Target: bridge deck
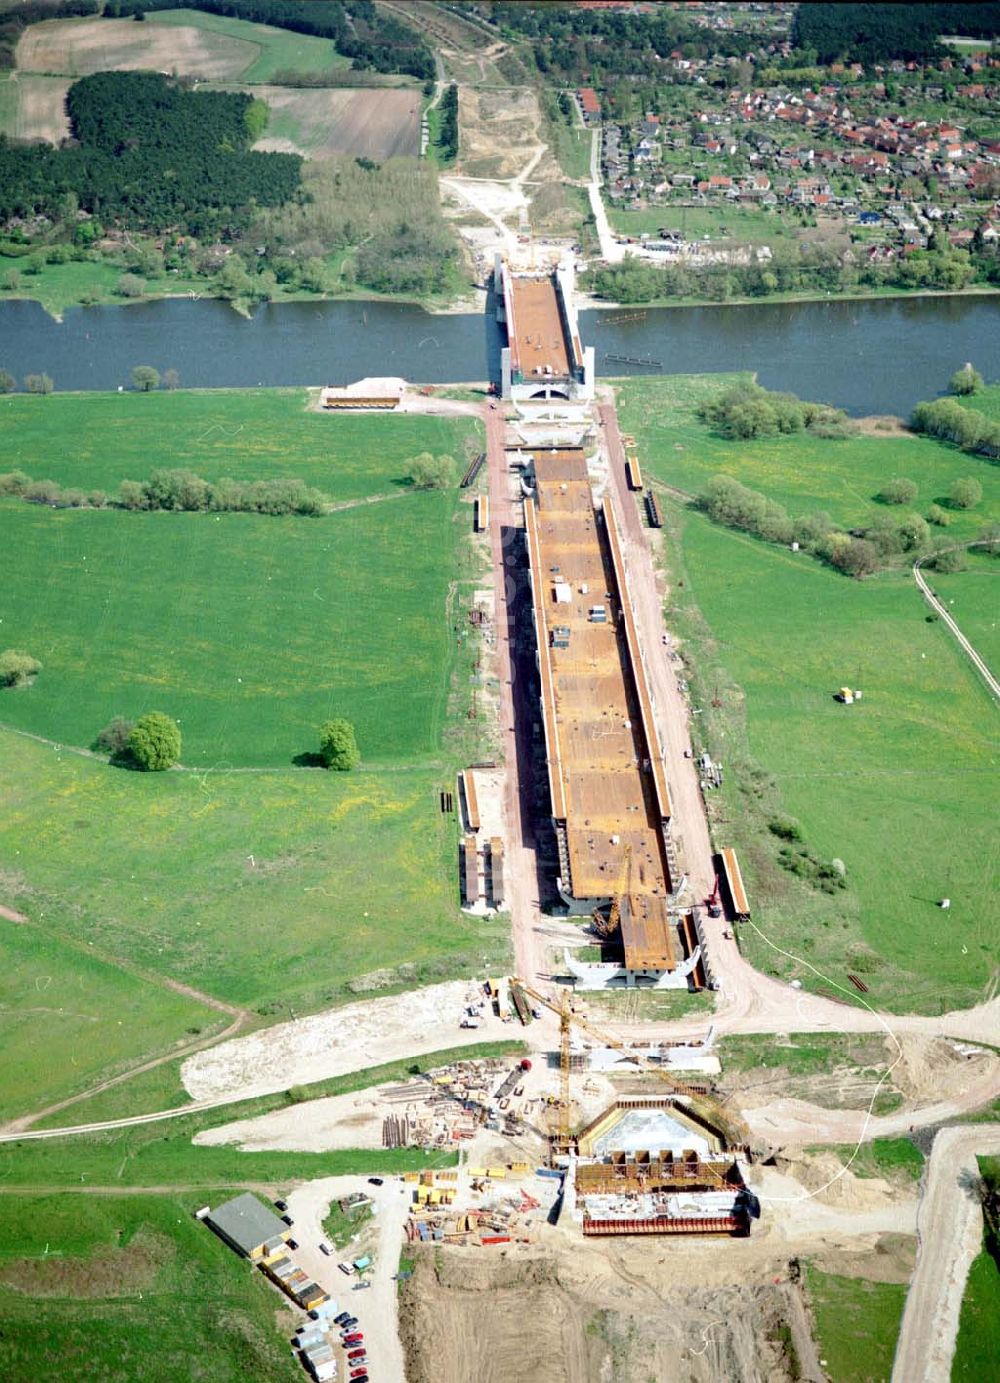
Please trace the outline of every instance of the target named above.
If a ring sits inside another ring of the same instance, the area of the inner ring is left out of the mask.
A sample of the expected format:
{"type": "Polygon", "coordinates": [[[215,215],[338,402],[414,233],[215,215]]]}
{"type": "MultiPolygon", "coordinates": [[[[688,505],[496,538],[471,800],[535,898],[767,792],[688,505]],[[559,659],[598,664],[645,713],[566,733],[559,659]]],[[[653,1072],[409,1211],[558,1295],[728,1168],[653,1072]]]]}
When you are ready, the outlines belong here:
{"type": "Polygon", "coordinates": [[[565,822],[573,896],[580,899],[611,897],[620,885],[626,846],[632,851],[627,884],[630,904],[623,913],[623,937],[629,968],[674,968],[666,902],[670,883],[655,776],[644,730],[644,716],[621,613],[621,599],[611,546],[595,511],[583,451],[534,452],[537,493],[525,506],[541,676],[545,732],[554,817],[565,822]],[[606,623],[592,620],[594,606],[605,608],[606,623]]]}
{"type": "Polygon", "coordinates": [[[526,377],[568,378],[571,373],[569,348],[565,338],[554,278],[511,277],[512,318],[508,323],[508,329],[512,366],[526,377]]]}

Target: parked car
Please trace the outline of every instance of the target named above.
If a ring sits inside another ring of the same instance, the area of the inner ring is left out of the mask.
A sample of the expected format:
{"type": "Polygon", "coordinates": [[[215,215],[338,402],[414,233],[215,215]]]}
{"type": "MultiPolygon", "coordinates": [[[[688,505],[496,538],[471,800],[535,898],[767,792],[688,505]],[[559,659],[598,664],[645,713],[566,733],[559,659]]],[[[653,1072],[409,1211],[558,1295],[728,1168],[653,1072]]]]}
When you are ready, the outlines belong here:
{"type": "Polygon", "coordinates": [[[384,1183],[384,1179],[376,1176],[368,1177],[368,1183],[377,1186],[382,1186],[384,1183]]]}
{"type": "Polygon", "coordinates": [[[282,1212],[287,1211],[288,1207],[286,1202],[283,1200],[277,1200],[273,1203],[275,1204],[275,1208],[282,1212]]]}
{"type": "Polygon", "coordinates": [[[289,1239],[287,1242],[287,1247],[291,1250],[297,1250],[299,1246],[298,1242],[293,1239],[289,1239]]]}
{"type": "Polygon", "coordinates": [[[353,1284],[353,1290],[362,1290],[370,1288],[372,1284],[367,1281],[361,1281],[353,1284]]]}
{"type": "Polygon", "coordinates": [[[354,1333],[344,1337],[342,1342],[346,1345],[350,1345],[361,1344],[364,1339],[363,1335],[359,1333],[354,1333]]]}
{"type": "Polygon", "coordinates": [[[354,1271],[353,1264],[346,1262],[340,1262],[338,1265],[339,1269],[347,1275],[353,1275],[354,1271]]]}
{"type": "Polygon", "coordinates": [[[356,1317],[349,1315],[346,1321],[341,1324],[341,1328],[343,1332],[351,1332],[358,1324],[358,1320],[356,1317]]]}
{"type": "Polygon", "coordinates": [[[367,1383],[368,1377],[368,1372],[364,1369],[359,1369],[359,1370],[350,1374],[350,1378],[356,1383],[367,1383]]]}
{"type": "Polygon", "coordinates": [[[348,1351],[347,1357],[350,1362],[352,1367],[357,1366],[358,1362],[364,1359],[367,1350],[362,1346],[358,1346],[348,1351]]]}
{"type": "Polygon", "coordinates": [[[334,1322],[339,1326],[343,1326],[350,1318],[350,1312],[345,1310],[334,1317],[334,1322]]]}

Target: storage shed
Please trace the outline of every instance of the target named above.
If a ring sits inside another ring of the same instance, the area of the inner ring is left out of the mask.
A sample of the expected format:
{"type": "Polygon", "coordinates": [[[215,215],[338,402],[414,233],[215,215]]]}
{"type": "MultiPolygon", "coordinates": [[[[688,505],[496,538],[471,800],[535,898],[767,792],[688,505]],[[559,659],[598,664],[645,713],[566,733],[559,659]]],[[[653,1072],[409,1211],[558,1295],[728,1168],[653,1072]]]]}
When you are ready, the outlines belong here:
{"type": "Polygon", "coordinates": [[[209,1213],[205,1218],[210,1227],[226,1242],[240,1254],[257,1263],[280,1248],[291,1236],[291,1229],[256,1197],[250,1193],[244,1193],[209,1213]]]}

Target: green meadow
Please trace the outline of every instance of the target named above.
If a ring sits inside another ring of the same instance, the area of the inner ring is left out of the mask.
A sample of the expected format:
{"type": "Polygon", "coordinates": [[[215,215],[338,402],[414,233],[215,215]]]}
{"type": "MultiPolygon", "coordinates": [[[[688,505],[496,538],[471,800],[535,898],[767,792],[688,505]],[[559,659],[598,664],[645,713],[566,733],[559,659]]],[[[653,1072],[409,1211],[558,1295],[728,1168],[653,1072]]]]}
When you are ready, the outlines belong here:
{"type": "MultiPolygon", "coordinates": [[[[992,824],[998,743],[994,708],[984,686],[941,622],[930,621],[907,568],[856,583],[811,558],[717,526],[682,504],[668,500],[664,560],[672,586],[666,619],[684,641],[694,704],[702,709],[694,731],[726,768],[724,787],[707,798],[716,842],[739,848],[757,927],[742,928],[741,943],[755,965],[827,991],[831,980],[852,995],[846,972],[863,973],[872,1003],[892,1009],[927,1011],[977,1002],[993,976],[995,964],[987,899],[996,883],[997,849],[992,824]],[[783,870],[769,822],[785,813],[798,820],[806,845],[821,859],[843,861],[846,887],[825,894],[783,870]],[[863,689],[863,702],[845,708],[832,698],[844,684],[863,689]],[[936,905],[946,895],[953,901],[947,914],[936,905]]],[[[646,477],[692,491],[723,468],[799,512],[823,506],[842,521],[862,517],[889,449],[914,447],[932,470],[921,472],[911,459],[899,472],[922,480],[928,494],[945,492],[955,473],[974,464],[951,449],[919,439],[857,438],[847,442],[790,439],[808,459],[769,440],[749,447],[715,438],[692,414],[700,380],[625,386],[624,428],[635,432],[646,477]]],[[[997,494],[998,480],[983,466],[983,484],[997,494]]],[[[954,577],[956,583],[977,581],[970,571],[954,577]]]]}
{"type": "Polygon", "coordinates": [[[173,1044],[223,1027],[230,1019],[193,999],[160,986],[94,955],[90,947],[67,946],[65,938],[29,925],[12,925],[5,920],[0,931],[0,1048],[4,1053],[4,1077],[0,1087],[0,1122],[37,1106],[39,1095],[53,1100],[90,1085],[117,1067],[131,1065],[144,1053],[169,1052],[173,1044]]]}
{"type": "Polygon", "coordinates": [[[317,518],[44,509],[15,499],[0,502],[0,537],[18,556],[1,596],[5,646],[30,648],[45,669],[29,691],[0,699],[0,722],[73,745],[88,746],[110,718],[161,708],[182,723],[184,763],[193,766],[281,766],[314,748],[318,724],[331,715],[344,715],[354,723],[366,763],[393,763],[438,752],[454,645],[447,596],[466,513],[455,492],[415,492],[405,487],[406,458],[419,450],[458,452],[473,430],[447,419],[331,418],[304,411],[301,390],[276,396],[226,394],[99,395],[6,400],[0,412],[10,466],[68,485],[114,491],[122,478],[144,478],[158,465],[185,466],[207,479],[299,476],[344,503],[379,497],[317,518]]]}
{"type": "Polygon", "coordinates": [[[907,1284],[869,1281],[862,1278],[836,1276],[806,1265],[807,1294],[815,1324],[819,1353],[824,1359],[827,1376],[839,1383],[881,1383],[890,1376],[907,1290],[907,1284]]]}
{"type": "MultiPolygon", "coordinates": [[[[302,1374],[286,1346],[297,1322],[263,1278],[192,1215],[202,1202],[198,1196],[179,1192],[159,1195],[4,1195],[0,1226],[0,1368],[7,1379],[22,1379],[46,1374],[67,1379],[99,1378],[105,1383],[173,1383],[180,1378],[226,1383],[257,1376],[292,1382],[302,1374]]],[[[221,1190],[212,1200],[213,1205],[227,1198],[221,1190]]]]}
{"type": "MultiPolygon", "coordinates": [[[[975,1383],[988,1376],[993,1367],[989,1362],[1000,1357],[1000,1246],[995,1224],[987,1225],[984,1215],[983,1249],[971,1264],[963,1300],[951,1377],[954,1383],[975,1383]]],[[[1000,1157],[982,1157],[978,1159],[981,1174],[995,1196],[1000,1182],[1000,1157]]]]}
{"type": "Polygon", "coordinates": [[[465,438],[479,436],[467,420],[404,414],[325,415],[308,406],[315,395],[303,389],[182,390],[177,391],[0,396],[0,453],[4,470],[22,469],[36,479],[51,478],[66,486],[114,491],[123,479],[144,479],[156,467],[188,468],[211,482],[225,476],[241,480],[296,477],[321,489],[337,502],[397,492],[404,487],[406,459],[424,450],[462,457],[465,438]]]}
{"type": "MultiPolygon", "coordinates": [[[[973,457],[934,439],[908,434],[861,434],[833,441],[802,433],[748,440],[728,440],[714,433],[696,416],[697,405],[749,375],[674,376],[660,379],[620,381],[616,386],[622,431],[637,435],[642,469],[669,486],[697,495],[714,475],[727,475],[783,504],[793,518],[824,509],[838,525],[860,526],[887,509],[874,498],[888,479],[907,476],[919,486],[913,510],[924,515],[931,503],[945,504],[952,483],[960,477],[973,476],[983,485],[984,499],[973,511],[950,510],[951,524],[940,532],[953,542],[974,537],[988,521],[1000,519],[1000,469],[982,457],[973,457]]],[[[890,506],[889,511],[902,517],[906,508],[890,506]]]]}

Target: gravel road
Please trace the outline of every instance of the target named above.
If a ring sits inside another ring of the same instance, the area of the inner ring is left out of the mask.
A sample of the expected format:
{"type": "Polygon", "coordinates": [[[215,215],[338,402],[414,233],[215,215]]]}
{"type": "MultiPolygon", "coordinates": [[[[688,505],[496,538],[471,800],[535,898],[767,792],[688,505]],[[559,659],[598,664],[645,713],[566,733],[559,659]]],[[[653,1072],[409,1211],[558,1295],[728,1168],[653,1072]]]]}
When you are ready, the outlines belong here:
{"type": "Polygon", "coordinates": [[[892,1383],[949,1383],[962,1303],[969,1267],[981,1248],[983,1219],[978,1200],[969,1188],[970,1179],[978,1174],[977,1154],[1000,1155],[1000,1124],[949,1127],[937,1133],[924,1178],[924,1187],[917,1220],[918,1248],[917,1260],[904,1311],[892,1374],[892,1383]]]}

